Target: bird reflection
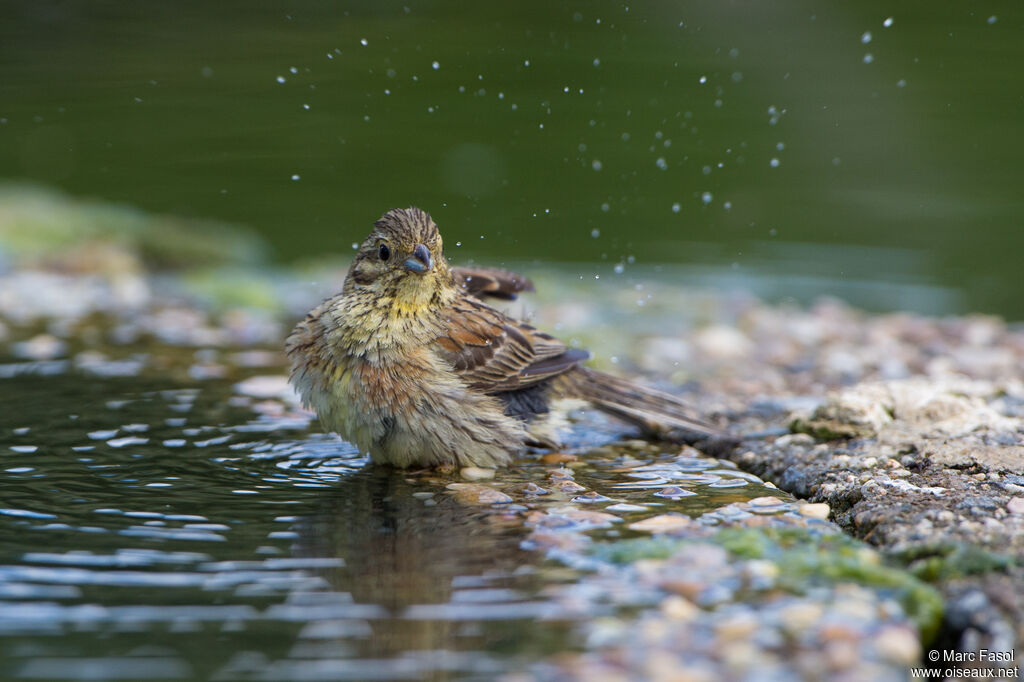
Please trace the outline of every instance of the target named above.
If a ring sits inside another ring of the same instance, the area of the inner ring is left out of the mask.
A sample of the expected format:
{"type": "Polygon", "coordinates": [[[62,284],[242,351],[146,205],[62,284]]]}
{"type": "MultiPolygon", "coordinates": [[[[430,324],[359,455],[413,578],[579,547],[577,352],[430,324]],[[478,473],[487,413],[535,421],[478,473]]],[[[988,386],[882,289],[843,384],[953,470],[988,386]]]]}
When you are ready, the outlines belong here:
{"type": "MultiPolygon", "coordinates": [[[[373,633],[362,656],[389,657],[410,650],[464,650],[473,643],[479,645],[480,628],[455,619],[403,619],[409,606],[448,603],[452,600],[454,578],[461,584],[484,584],[489,587],[524,587],[524,579],[511,575],[519,567],[538,562],[538,555],[519,549],[521,532],[491,522],[489,511],[462,507],[442,492],[435,495],[436,505],[426,504],[412,493],[439,488],[418,485],[404,473],[389,468],[371,466],[345,478],[324,502],[324,511],[300,531],[309,554],[344,558],[345,567],[326,576],[336,591],[350,593],[356,603],[380,605],[390,613],[392,618],[370,622],[373,633]],[[479,583],[472,578],[486,575],[485,581],[479,583]]],[[[501,607],[490,603],[480,609],[501,607]]],[[[508,625],[493,630],[509,631],[508,625]]]]}

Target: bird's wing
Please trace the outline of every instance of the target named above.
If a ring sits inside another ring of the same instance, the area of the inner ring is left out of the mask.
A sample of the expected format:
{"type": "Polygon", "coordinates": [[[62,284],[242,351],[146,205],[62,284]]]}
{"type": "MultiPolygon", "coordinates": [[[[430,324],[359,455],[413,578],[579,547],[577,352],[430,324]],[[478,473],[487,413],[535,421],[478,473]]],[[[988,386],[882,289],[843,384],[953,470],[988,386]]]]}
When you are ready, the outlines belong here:
{"type": "Polygon", "coordinates": [[[490,297],[507,300],[514,300],[520,292],[534,291],[533,283],[525,277],[516,273],[496,268],[452,267],[451,271],[457,287],[470,295],[480,298],[490,297]]]}
{"type": "Polygon", "coordinates": [[[488,393],[518,389],[526,387],[574,368],[589,357],[589,352],[567,348],[562,342],[524,323],[512,319],[470,296],[460,296],[445,313],[446,332],[433,342],[437,352],[468,385],[488,393]]]}

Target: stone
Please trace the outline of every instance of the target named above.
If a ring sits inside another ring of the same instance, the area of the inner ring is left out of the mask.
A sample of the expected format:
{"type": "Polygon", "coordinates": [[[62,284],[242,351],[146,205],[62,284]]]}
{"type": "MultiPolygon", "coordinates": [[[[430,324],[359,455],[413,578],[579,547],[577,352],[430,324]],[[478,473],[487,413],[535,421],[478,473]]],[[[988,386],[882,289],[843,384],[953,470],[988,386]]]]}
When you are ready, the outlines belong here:
{"type": "Polygon", "coordinates": [[[1024,497],[1012,497],[1007,503],[1006,508],[1011,514],[1018,515],[1024,515],[1024,497]]]}
{"type": "Polygon", "coordinates": [[[798,512],[805,517],[827,521],[831,512],[830,506],[825,503],[809,503],[798,506],[798,512]]]}
{"type": "Polygon", "coordinates": [[[460,474],[463,479],[470,481],[474,481],[489,480],[494,478],[496,474],[496,470],[493,468],[487,468],[470,466],[468,467],[464,467],[460,470],[460,474]]]}
{"type": "Polygon", "coordinates": [[[662,514],[629,524],[631,530],[655,533],[665,533],[687,528],[693,527],[695,523],[691,518],[680,514],[662,514]]]}
{"type": "Polygon", "coordinates": [[[513,502],[513,498],[499,490],[483,485],[467,483],[451,483],[446,486],[447,490],[451,493],[456,501],[467,506],[479,506],[495,504],[505,504],[513,502]]]}

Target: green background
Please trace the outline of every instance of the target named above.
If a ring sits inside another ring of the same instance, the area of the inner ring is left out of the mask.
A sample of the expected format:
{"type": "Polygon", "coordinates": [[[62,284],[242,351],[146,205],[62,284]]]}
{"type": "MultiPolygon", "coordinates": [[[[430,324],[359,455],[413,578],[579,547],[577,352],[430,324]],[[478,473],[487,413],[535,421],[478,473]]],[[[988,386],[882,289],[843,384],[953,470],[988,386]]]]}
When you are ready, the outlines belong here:
{"type": "Polygon", "coordinates": [[[249,225],[268,239],[279,262],[346,253],[385,209],[416,204],[434,214],[456,261],[559,264],[585,272],[659,265],[685,283],[750,289],[771,300],[834,293],[867,308],[946,312],[983,311],[1024,319],[1020,264],[1024,233],[1024,12],[1018,2],[784,2],[526,2],[509,3],[366,3],[52,2],[4,3],[0,25],[0,179],[37,181],[79,195],[123,202],[148,210],[249,225]]]}

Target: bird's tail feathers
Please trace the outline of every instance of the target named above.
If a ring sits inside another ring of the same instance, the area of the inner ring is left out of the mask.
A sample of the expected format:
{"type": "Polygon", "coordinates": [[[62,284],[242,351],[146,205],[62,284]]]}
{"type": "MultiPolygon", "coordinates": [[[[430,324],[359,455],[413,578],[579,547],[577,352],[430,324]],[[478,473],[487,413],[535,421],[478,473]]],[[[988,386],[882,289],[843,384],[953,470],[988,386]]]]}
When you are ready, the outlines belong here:
{"type": "Polygon", "coordinates": [[[681,399],[673,395],[582,366],[559,377],[562,391],[566,397],[580,398],[588,401],[601,410],[635,425],[652,434],[662,436],[675,432],[682,432],[687,439],[697,440],[728,437],[727,432],[694,416],[695,410],[681,399]]]}

